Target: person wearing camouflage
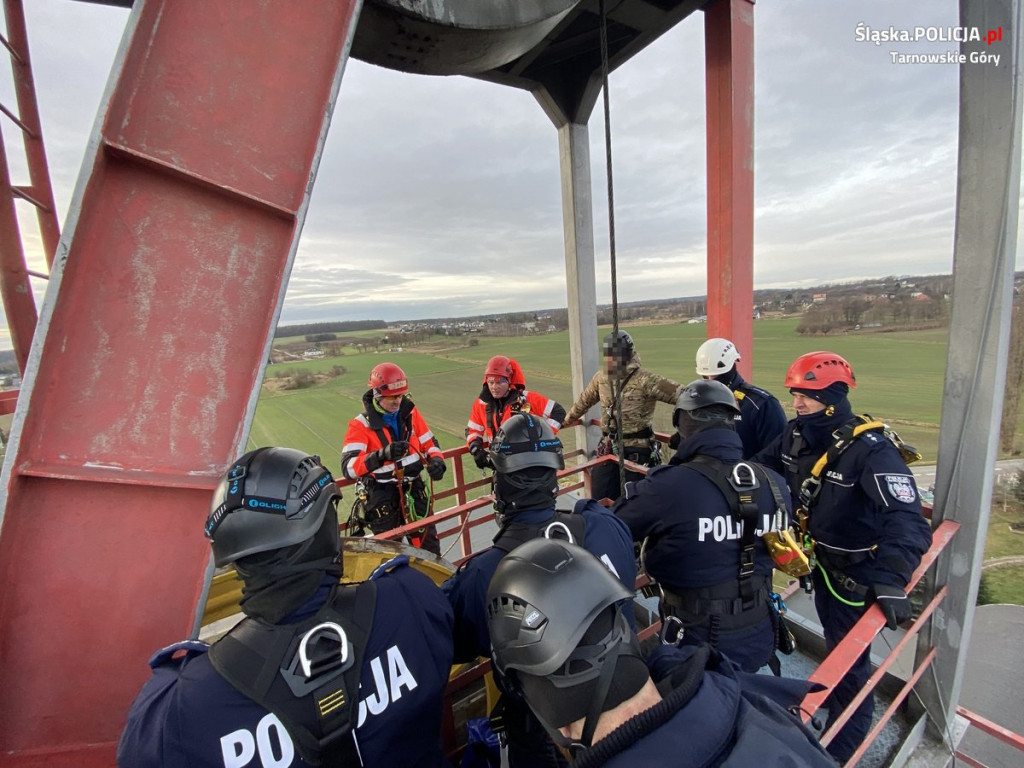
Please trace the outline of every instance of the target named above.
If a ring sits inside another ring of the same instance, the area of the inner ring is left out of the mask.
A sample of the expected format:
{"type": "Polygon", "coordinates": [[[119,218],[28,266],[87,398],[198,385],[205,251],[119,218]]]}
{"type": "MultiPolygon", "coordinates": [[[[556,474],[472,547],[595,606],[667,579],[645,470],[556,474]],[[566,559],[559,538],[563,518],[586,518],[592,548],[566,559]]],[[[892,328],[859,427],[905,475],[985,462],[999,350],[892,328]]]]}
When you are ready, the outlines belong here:
{"type": "MultiPolygon", "coordinates": [[[[606,335],[603,346],[606,369],[595,374],[569,411],[563,423],[563,428],[582,424],[581,419],[590,408],[601,402],[601,425],[603,436],[596,453],[601,456],[617,450],[620,435],[624,459],[647,466],[658,466],[661,462],[660,446],[654,435],[652,419],[658,400],[674,407],[683,387],[679,383],[642,368],[632,337],[625,331],[620,330],[606,335]],[[621,435],[617,421],[621,401],[621,435]]],[[[606,462],[594,468],[591,475],[591,496],[616,500],[621,494],[618,463],[606,462]]],[[[642,474],[626,471],[626,482],[642,479],[642,474]]]]}

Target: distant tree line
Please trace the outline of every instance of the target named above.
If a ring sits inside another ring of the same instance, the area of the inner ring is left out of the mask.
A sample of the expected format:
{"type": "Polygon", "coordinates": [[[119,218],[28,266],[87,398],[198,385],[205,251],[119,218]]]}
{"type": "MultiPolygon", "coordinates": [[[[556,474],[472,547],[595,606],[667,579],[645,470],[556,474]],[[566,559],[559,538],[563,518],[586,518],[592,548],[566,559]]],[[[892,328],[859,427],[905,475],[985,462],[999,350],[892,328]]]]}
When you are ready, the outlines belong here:
{"type": "Polygon", "coordinates": [[[331,333],[383,329],[387,327],[387,323],[382,320],[362,320],[358,321],[345,321],[312,323],[282,326],[278,326],[274,333],[275,338],[331,333]]]}

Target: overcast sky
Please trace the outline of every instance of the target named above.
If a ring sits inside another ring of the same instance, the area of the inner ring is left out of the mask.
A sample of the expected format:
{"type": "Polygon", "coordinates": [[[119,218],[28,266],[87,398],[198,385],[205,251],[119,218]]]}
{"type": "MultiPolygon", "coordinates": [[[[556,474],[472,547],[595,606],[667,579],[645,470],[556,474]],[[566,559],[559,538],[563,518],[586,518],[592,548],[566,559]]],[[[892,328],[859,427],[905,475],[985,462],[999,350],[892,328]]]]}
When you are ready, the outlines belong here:
{"type": "MultiPolygon", "coordinates": [[[[400,74],[352,60],[348,63],[282,313],[282,322],[353,319],[396,320],[566,306],[557,133],[534,99],[524,92],[462,77],[440,78],[400,74]]],[[[755,287],[801,286],[894,274],[948,273],[952,266],[959,69],[951,64],[894,64],[890,54],[956,50],[957,43],[870,43],[854,39],[859,22],[876,29],[957,26],[957,0],[789,0],[756,4],[755,223],[755,287]]],[[[705,293],[706,236],[703,16],[698,12],[612,74],[610,85],[619,299],[629,301],[705,293]]],[[[26,10],[42,123],[61,221],[65,217],[101,96],[128,14],[127,10],[61,0],[30,0],[26,10]]],[[[601,101],[590,123],[599,302],[611,301],[601,101]]],[[[15,184],[23,164],[9,148],[15,184]]],[[[22,225],[29,244],[38,242],[37,229],[22,225]]],[[[1,82],[3,103],[11,103],[11,84],[1,82]]],[[[37,244],[29,268],[43,269],[37,244]]]]}

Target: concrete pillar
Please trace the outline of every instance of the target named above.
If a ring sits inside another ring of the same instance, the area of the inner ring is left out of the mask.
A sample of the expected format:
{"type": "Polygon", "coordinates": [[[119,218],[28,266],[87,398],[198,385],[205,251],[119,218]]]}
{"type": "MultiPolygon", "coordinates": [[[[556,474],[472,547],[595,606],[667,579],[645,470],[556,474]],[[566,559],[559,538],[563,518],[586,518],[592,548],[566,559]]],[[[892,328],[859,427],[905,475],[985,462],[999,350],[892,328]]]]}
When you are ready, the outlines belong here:
{"type": "MultiPolygon", "coordinates": [[[[578,396],[598,369],[596,291],[592,196],[589,145],[589,130],[586,123],[566,122],[558,127],[564,236],[564,249],[566,268],[572,387],[574,396],[578,396]]],[[[600,438],[600,428],[590,426],[587,430],[586,447],[588,452],[594,450],[600,438]]],[[[598,418],[599,406],[594,406],[586,418],[598,418]]]]}
{"type": "Polygon", "coordinates": [[[917,688],[928,711],[950,726],[930,734],[945,741],[951,732],[962,684],[979,582],[992,494],[993,468],[997,455],[1010,329],[1020,181],[1021,133],[1021,40],[1024,33],[1020,0],[960,0],[962,28],[999,31],[1000,41],[967,41],[960,46],[963,54],[999,55],[999,64],[968,61],[960,66],[960,124],[953,299],[936,480],[935,520],[956,520],[962,528],[937,563],[934,581],[949,588],[948,597],[936,611],[922,646],[937,648],[933,674],[924,675],[917,688]]]}

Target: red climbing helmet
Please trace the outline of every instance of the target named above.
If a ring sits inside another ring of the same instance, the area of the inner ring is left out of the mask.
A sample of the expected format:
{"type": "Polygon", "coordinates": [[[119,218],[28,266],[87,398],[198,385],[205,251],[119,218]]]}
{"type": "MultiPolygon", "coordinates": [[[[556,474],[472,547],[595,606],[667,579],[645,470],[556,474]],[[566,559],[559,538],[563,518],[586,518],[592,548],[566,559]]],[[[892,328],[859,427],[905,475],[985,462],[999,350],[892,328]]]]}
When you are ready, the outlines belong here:
{"type": "Polygon", "coordinates": [[[492,376],[505,378],[511,381],[513,372],[512,361],[506,356],[496,355],[488,361],[484,374],[484,382],[486,383],[487,378],[492,376]]]}
{"type": "Polygon", "coordinates": [[[387,397],[406,394],[408,390],[408,383],[404,371],[397,365],[393,363],[381,363],[373,368],[369,377],[368,386],[374,390],[375,395],[387,397]]]}
{"type": "Polygon", "coordinates": [[[843,358],[835,353],[824,351],[816,351],[798,357],[788,369],[785,379],[784,386],[789,389],[795,388],[800,389],[820,390],[838,382],[844,383],[852,388],[856,387],[855,375],[849,363],[843,358]]]}

